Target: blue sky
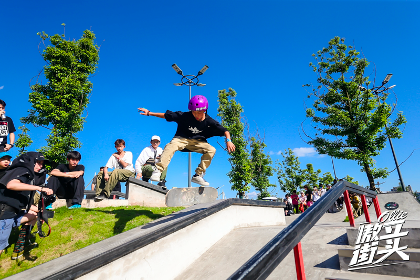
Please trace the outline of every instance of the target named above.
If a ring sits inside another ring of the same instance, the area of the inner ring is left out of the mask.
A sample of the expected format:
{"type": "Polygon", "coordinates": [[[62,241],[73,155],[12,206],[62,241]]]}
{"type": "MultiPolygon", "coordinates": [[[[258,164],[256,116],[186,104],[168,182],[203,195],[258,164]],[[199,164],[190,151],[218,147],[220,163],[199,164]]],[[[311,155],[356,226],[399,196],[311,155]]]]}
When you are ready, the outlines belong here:
{"type": "MultiPolygon", "coordinates": [[[[187,74],[195,74],[206,64],[210,68],[199,80],[208,86],[192,89],[192,94],[206,95],[210,103],[209,115],[216,118],[218,90],[233,88],[239,93],[237,99],[243,107],[252,133],[258,128],[265,136],[267,151],[275,162],[282,158],[278,153],[288,148],[297,150],[303,168],[306,163],[312,163],[316,169],[333,173],[330,157],[305,152],[311,148],[300,138],[299,127],[305,116],[304,104],[307,95],[303,84],[316,82],[316,76],[308,65],[312,60],[311,55],[323,47],[335,36],[345,37],[347,44],[354,44],[371,63],[370,76],[381,82],[388,72],[394,74],[390,82],[397,85],[394,89],[398,97],[397,111],[402,111],[408,120],[403,137],[393,141],[399,162],[405,160],[414,149],[419,149],[400,167],[405,183],[418,190],[418,177],[420,157],[420,133],[418,128],[420,92],[417,81],[420,56],[418,51],[420,23],[418,16],[420,3],[416,1],[120,1],[76,1],[48,1],[26,3],[7,1],[0,2],[0,51],[1,55],[0,74],[0,98],[7,102],[6,113],[14,120],[16,127],[20,126],[19,118],[26,115],[30,106],[28,102],[29,82],[46,65],[38,51],[39,38],[35,33],[43,31],[51,35],[64,32],[61,23],[66,23],[66,38],[79,38],[85,29],[91,29],[97,36],[96,42],[100,47],[100,59],[97,71],[91,79],[93,87],[84,130],[78,135],[83,144],[81,163],[86,166],[86,182],[91,179],[100,166],[104,165],[114,150],[113,143],[118,138],[123,138],[127,144],[126,150],[133,152],[135,159],[149,142],[152,135],[161,135],[163,145],[170,141],[176,130],[176,125],[157,118],[140,116],[136,108],[145,107],[154,112],[187,110],[188,87],[174,87],[181,79],[171,67],[174,62],[187,74]]],[[[224,143],[222,138],[214,137],[208,141],[217,148],[217,153],[205,177],[213,187],[221,187],[227,197],[235,197],[226,174],[230,167],[227,154],[216,142],[224,143]]],[[[187,183],[187,153],[177,153],[168,168],[168,187],[184,187],[187,183]]],[[[363,186],[369,185],[366,176],[354,161],[334,160],[338,177],[352,176],[363,186]]],[[[388,145],[376,159],[378,167],[395,168],[391,152],[388,145]]],[[[35,149],[44,145],[48,133],[47,129],[30,127],[35,149]]],[[[398,185],[398,175],[394,171],[387,179],[379,180],[383,191],[398,185]]],[[[193,169],[198,164],[200,155],[193,154],[193,169]]],[[[18,154],[15,147],[11,154],[18,154]]],[[[271,183],[277,183],[274,176],[271,183]]]]}

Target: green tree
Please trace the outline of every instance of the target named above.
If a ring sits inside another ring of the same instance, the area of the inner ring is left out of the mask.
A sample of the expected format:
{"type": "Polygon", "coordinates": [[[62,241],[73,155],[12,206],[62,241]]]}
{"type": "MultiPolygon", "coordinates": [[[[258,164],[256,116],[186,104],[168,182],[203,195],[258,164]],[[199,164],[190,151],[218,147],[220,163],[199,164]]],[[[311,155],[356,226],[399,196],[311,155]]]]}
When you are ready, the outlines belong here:
{"type": "Polygon", "coordinates": [[[312,88],[308,98],[314,98],[313,107],[306,110],[306,115],[314,122],[317,133],[308,143],[315,147],[320,154],[325,154],[341,159],[355,160],[366,174],[371,189],[375,189],[374,178],[385,178],[388,174],[386,169],[376,168],[373,158],[385,147],[387,136],[391,138],[402,138],[402,132],[398,127],[407,121],[400,111],[393,122],[388,120],[393,108],[385,102],[389,94],[385,91],[378,93],[369,89],[370,84],[369,77],[364,74],[369,63],[365,58],[361,58],[359,53],[351,46],[344,45],[344,39],[335,36],[329,43],[328,47],[324,48],[313,55],[317,63],[310,65],[316,73],[318,85],[312,88]]]}
{"type": "Polygon", "coordinates": [[[255,190],[259,191],[258,199],[261,199],[265,197],[270,197],[271,195],[268,189],[270,187],[275,187],[275,185],[269,182],[269,177],[273,176],[274,170],[272,166],[272,161],[269,155],[264,153],[264,150],[267,146],[262,139],[256,139],[255,137],[251,137],[251,153],[252,175],[252,179],[251,184],[254,186],[255,190]]]}
{"type": "Polygon", "coordinates": [[[347,176],[343,178],[343,180],[348,182],[351,183],[356,184],[354,185],[359,185],[359,182],[358,181],[354,181],[354,178],[348,175],[345,175],[347,176]]]}
{"type": "Polygon", "coordinates": [[[15,145],[18,149],[19,153],[19,155],[21,155],[27,151],[25,149],[30,146],[33,142],[27,133],[28,133],[29,129],[24,125],[22,126],[20,126],[19,129],[20,131],[21,129],[22,133],[18,134],[18,138],[16,142],[15,141],[15,145]]]}
{"type": "Polygon", "coordinates": [[[312,187],[317,185],[320,178],[319,177],[320,172],[321,174],[321,170],[319,169],[315,171],[312,164],[310,163],[309,163],[305,166],[308,167],[304,170],[303,171],[305,174],[306,178],[306,182],[311,188],[312,190],[312,187]]]}
{"type": "Polygon", "coordinates": [[[252,177],[252,165],[250,161],[249,154],[247,147],[248,143],[244,136],[244,130],[245,126],[242,120],[241,114],[243,113],[243,109],[241,105],[236,102],[235,98],[237,94],[233,89],[229,88],[229,90],[218,90],[218,114],[221,118],[221,124],[230,131],[232,143],[236,146],[235,151],[229,154],[229,161],[232,167],[231,171],[227,172],[232,184],[232,190],[238,191],[240,197],[243,197],[246,191],[250,189],[250,184],[252,177]]]}
{"type": "Polygon", "coordinates": [[[289,147],[284,153],[280,152],[284,159],[281,162],[277,161],[277,168],[276,166],[277,176],[281,190],[290,193],[294,190],[299,190],[302,186],[302,184],[306,181],[306,177],[305,171],[300,168],[300,162],[297,156],[295,156],[292,150],[289,147]]]}
{"type": "Polygon", "coordinates": [[[46,84],[37,83],[31,86],[32,91],[29,95],[29,101],[33,107],[28,112],[28,116],[21,118],[21,123],[48,128],[50,132],[47,139],[47,146],[40,148],[47,158],[54,162],[53,168],[58,163],[66,162],[66,153],[82,146],[76,134],[83,129],[83,125],[86,117],[82,116],[89,102],[88,96],[92,89],[92,84],[89,80],[89,76],[95,72],[99,59],[99,48],[94,42],[95,36],[93,32],[85,30],[82,36],[79,40],[66,40],[64,35],[57,35],[50,36],[44,32],[38,34],[46,47],[43,51],[42,56],[47,63],[43,68],[44,74],[47,80],[46,84]]]}
{"type": "Polygon", "coordinates": [[[327,172],[325,173],[320,177],[319,182],[323,184],[324,186],[328,184],[333,184],[334,178],[331,174],[330,172],[327,172]]]}

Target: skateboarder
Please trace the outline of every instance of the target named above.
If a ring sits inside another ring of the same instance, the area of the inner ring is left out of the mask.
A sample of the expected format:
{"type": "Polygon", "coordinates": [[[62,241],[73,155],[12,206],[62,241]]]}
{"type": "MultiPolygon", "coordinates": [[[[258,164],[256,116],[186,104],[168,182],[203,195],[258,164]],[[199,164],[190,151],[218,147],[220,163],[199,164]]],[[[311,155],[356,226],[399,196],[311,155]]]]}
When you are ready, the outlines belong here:
{"type": "Polygon", "coordinates": [[[178,126],[174,137],[165,147],[160,162],[155,165],[162,172],[166,169],[176,151],[181,151],[185,149],[202,154],[201,161],[197,168],[191,181],[202,186],[208,186],[209,184],[203,177],[206,170],[210,165],[216,151],[214,147],[207,143],[207,139],[214,136],[226,136],[226,146],[229,153],[235,151],[235,146],[231,141],[229,131],[212,118],[207,114],[208,106],[208,101],[204,96],[198,95],[192,98],[188,104],[189,112],[183,112],[179,111],[175,112],[168,110],[164,113],[154,113],[145,108],[138,108],[141,115],[152,116],[166,119],[169,122],[176,122],[178,126]]]}

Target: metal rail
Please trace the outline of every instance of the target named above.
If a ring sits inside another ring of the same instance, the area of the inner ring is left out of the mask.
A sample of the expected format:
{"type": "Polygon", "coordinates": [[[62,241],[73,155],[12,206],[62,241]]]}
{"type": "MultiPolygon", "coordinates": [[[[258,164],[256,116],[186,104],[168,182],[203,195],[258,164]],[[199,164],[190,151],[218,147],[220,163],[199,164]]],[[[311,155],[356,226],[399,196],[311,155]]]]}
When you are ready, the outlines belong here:
{"type": "MultiPolygon", "coordinates": [[[[324,195],[288,226],[279,233],[259,251],[233,274],[228,279],[232,280],[241,279],[247,279],[251,280],[258,279],[266,279],[271,273],[289,253],[295,247],[295,256],[301,254],[300,245],[300,241],[342,194],[348,191],[368,197],[374,198],[375,204],[376,192],[364,188],[345,181],[339,181],[324,195]]],[[[303,263],[301,257],[295,261],[302,264],[298,267],[303,270],[303,263]]],[[[298,279],[306,279],[303,271],[303,278],[298,274],[298,279]]]]}

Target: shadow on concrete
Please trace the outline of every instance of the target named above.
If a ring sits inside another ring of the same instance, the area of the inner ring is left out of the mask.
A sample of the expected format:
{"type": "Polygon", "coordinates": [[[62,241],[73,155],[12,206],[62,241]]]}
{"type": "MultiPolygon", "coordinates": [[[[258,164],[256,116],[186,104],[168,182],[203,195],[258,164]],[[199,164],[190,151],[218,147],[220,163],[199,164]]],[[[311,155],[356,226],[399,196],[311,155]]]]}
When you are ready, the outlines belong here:
{"type": "Polygon", "coordinates": [[[338,253],[328,259],[314,266],[314,267],[321,268],[325,268],[329,269],[340,270],[340,266],[338,253]]]}
{"type": "Polygon", "coordinates": [[[345,233],[340,236],[329,242],[326,244],[341,245],[349,245],[348,240],[347,233],[345,233]]]}
{"type": "Polygon", "coordinates": [[[186,211],[177,212],[167,216],[163,219],[159,219],[161,220],[151,222],[142,227],[142,229],[146,229],[150,228],[163,224],[175,221],[175,220],[180,219],[193,214],[201,211],[206,209],[208,208],[196,208],[198,209],[194,209],[186,211]]]}

